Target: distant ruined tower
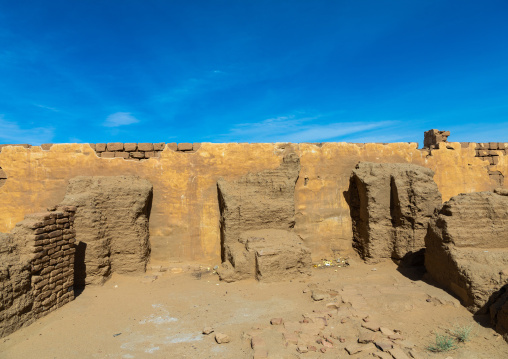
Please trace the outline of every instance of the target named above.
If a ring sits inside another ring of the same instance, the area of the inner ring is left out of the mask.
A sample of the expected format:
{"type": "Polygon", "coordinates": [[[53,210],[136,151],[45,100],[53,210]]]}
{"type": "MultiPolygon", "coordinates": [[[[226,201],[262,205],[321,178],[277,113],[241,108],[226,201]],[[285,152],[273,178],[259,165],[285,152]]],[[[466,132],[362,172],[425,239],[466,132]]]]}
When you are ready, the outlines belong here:
{"type": "Polygon", "coordinates": [[[424,148],[431,149],[436,148],[438,143],[444,143],[448,142],[447,139],[450,135],[450,131],[442,131],[434,129],[431,129],[431,130],[424,132],[424,148]]]}

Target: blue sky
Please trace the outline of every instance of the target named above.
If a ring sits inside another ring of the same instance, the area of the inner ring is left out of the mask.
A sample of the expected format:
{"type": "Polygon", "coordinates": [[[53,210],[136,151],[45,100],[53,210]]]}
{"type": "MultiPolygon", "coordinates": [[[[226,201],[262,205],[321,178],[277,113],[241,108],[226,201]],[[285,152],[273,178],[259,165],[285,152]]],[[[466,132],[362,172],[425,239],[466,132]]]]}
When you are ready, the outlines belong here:
{"type": "Polygon", "coordinates": [[[381,142],[423,141],[423,131],[433,128],[452,131],[450,141],[508,141],[508,1],[439,0],[383,1],[214,0],[190,1],[117,0],[15,1],[0,0],[0,143],[97,142],[318,142],[326,141],[381,142]]]}

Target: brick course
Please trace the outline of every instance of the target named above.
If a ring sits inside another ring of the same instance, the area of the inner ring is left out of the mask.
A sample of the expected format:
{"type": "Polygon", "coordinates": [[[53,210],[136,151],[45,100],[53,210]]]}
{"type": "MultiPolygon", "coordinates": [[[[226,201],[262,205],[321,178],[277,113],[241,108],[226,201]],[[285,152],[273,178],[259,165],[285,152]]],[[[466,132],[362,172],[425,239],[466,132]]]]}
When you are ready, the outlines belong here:
{"type": "Polygon", "coordinates": [[[113,143],[99,143],[95,144],[91,143],[90,146],[95,150],[97,155],[102,158],[107,158],[111,159],[116,158],[121,158],[134,161],[142,160],[152,158],[159,158],[161,153],[166,147],[172,151],[194,153],[201,147],[201,143],[167,143],[162,142],[158,143],[122,143],[117,142],[113,143]]]}

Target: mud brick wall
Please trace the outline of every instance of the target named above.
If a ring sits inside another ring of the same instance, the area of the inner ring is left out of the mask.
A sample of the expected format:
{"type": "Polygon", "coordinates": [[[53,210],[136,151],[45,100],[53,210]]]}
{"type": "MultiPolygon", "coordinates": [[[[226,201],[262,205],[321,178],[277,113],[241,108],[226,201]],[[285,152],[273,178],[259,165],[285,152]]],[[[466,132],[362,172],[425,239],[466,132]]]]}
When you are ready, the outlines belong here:
{"type": "MultiPolygon", "coordinates": [[[[487,169],[491,182],[503,187],[504,181],[504,174],[500,171],[497,168],[501,157],[508,154],[508,143],[504,142],[490,142],[486,143],[461,142],[461,148],[468,148],[471,143],[475,145],[476,156],[488,162],[487,169]]],[[[450,135],[450,131],[442,131],[434,129],[424,132],[424,146],[423,151],[429,151],[429,156],[432,149],[455,149],[448,142],[447,140],[450,135]]]]}
{"type": "Polygon", "coordinates": [[[58,308],[74,299],[73,285],[74,281],[74,252],[75,232],[73,227],[75,208],[71,206],[65,206],[56,211],[30,214],[8,234],[0,233],[0,337],[5,336],[58,308]]]}
{"type": "Polygon", "coordinates": [[[74,279],[74,256],[75,250],[74,246],[76,234],[73,228],[75,207],[67,206],[61,211],[46,213],[39,216],[38,221],[33,225],[34,231],[34,258],[31,264],[31,280],[34,298],[33,311],[40,317],[74,299],[73,285],[74,279]]]}
{"type": "Polygon", "coordinates": [[[200,147],[200,143],[145,143],[126,143],[116,142],[112,143],[102,143],[90,144],[100,158],[122,158],[128,160],[141,160],[151,158],[160,158],[160,153],[164,150],[165,146],[174,151],[185,152],[195,152],[200,147]]]}
{"type": "MultiPolygon", "coordinates": [[[[486,167],[491,182],[499,186],[503,186],[506,173],[502,173],[497,166],[502,158],[508,158],[508,142],[488,142],[484,143],[466,142],[461,142],[461,148],[468,148],[470,144],[474,144],[475,148],[475,156],[487,162],[486,167]]],[[[435,148],[439,148],[445,144],[438,144],[435,148]]]]}
{"type": "Polygon", "coordinates": [[[502,186],[504,182],[504,174],[495,168],[499,163],[500,159],[504,156],[508,155],[508,142],[490,142],[488,143],[476,143],[476,157],[479,157],[489,162],[488,169],[489,175],[492,180],[498,182],[502,186]]]}

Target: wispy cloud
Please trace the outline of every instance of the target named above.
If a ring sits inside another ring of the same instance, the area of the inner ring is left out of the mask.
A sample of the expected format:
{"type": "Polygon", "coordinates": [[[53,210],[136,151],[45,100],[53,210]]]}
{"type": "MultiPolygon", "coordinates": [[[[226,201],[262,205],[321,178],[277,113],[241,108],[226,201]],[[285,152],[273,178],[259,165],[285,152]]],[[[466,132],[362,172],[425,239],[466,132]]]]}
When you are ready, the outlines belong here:
{"type": "Polygon", "coordinates": [[[221,140],[232,141],[263,142],[315,142],[335,140],[336,141],[341,140],[345,141],[350,136],[368,132],[374,130],[392,127],[398,123],[397,121],[365,122],[336,122],[325,124],[321,124],[313,123],[313,120],[326,116],[318,116],[298,117],[293,115],[272,118],[256,123],[247,123],[235,125],[228,133],[221,136],[221,140]]]}
{"type": "Polygon", "coordinates": [[[47,106],[46,105],[36,104],[34,103],[33,105],[40,108],[55,112],[60,112],[60,110],[56,108],[47,106]]]}
{"type": "Polygon", "coordinates": [[[116,127],[134,124],[139,122],[139,120],[127,112],[117,112],[108,116],[106,120],[103,125],[106,127],[116,127]]]}
{"type": "Polygon", "coordinates": [[[5,143],[26,143],[36,145],[43,143],[51,142],[54,136],[54,129],[50,127],[47,128],[43,127],[36,127],[24,129],[19,126],[17,122],[4,120],[4,115],[0,115],[0,142],[5,143]]]}

